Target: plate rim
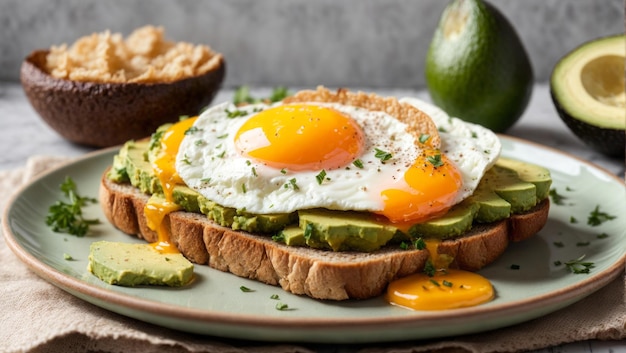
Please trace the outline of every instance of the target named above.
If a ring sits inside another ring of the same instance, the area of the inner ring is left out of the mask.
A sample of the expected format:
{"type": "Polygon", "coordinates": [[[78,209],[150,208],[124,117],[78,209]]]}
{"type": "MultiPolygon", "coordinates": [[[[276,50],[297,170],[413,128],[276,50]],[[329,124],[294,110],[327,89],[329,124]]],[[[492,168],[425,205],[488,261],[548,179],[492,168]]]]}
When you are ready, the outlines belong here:
{"type": "MultiPolygon", "coordinates": [[[[349,324],[364,327],[386,325],[404,325],[417,324],[421,321],[432,323],[443,321],[485,318],[518,312],[522,307],[526,310],[557,306],[570,301],[569,305],[599,290],[618,277],[623,270],[626,262],[626,252],[607,268],[569,286],[530,298],[486,307],[479,306],[448,311],[425,312],[389,317],[310,318],[296,317],[269,317],[231,312],[223,313],[207,309],[189,308],[142,298],[100,287],[90,284],[78,278],[68,275],[41,261],[20,245],[10,227],[9,213],[25,190],[51,174],[91,159],[101,158],[118,150],[122,146],[114,146],[85,154],[46,171],[16,190],[7,201],[2,217],[2,226],[4,237],[8,246],[17,257],[41,278],[83,300],[99,305],[83,297],[84,296],[115,305],[159,316],[165,316],[207,324],[241,325],[241,327],[262,325],[273,328],[311,329],[344,327],[349,324]]],[[[619,177],[606,169],[582,158],[549,146],[511,136],[498,134],[499,138],[548,151],[570,158],[615,180],[621,185],[626,185],[619,177]]]]}

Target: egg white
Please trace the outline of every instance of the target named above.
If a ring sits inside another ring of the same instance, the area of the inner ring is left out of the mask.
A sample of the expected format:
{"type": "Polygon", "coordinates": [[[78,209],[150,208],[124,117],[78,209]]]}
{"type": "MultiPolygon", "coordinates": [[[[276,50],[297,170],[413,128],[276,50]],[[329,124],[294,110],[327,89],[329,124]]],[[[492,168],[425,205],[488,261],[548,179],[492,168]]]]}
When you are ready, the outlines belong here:
{"type": "MultiPolygon", "coordinates": [[[[331,107],[353,118],[361,127],[366,137],[363,152],[358,158],[363,163],[363,169],[352,164],[339,169],[325,170],[326,176],[320,185],[317,178],[320,171],[301,171],[279,170],[238,154],[235,147],[234,138],[241,125],[258,111],[277,105],[256,104],[238,108],[230,102],[214,106],[202,113],[194,124],[193,133],[188,133],[182,141],[176,161],[176,169],[186,184],[208,199],[222,205],[261,214],[292,212],[296,210],[319,207],[338,210],[381,211],[384,205],[380,195],[382,190],[392,188],[396,180],[402,180],[405,170],[421,152],[415,142],[415,136],[407,133],[405,124],[385,113],[368,111],[364,109],[336,104],[314,104],[331,107]],[[375,148],[391,153],[394,157],[384,163],[375,156],[375,148]],[[246,116],[228,118],[229,112],[244,111],[246,116]]],[[[487,168],[494,163],[500,149],[499,139],[491,131],[447,116],[443,111],[422,101],[408,101],[432,116],[436,124],[447,132],[441,132],[442,149],[462,173],[464,185],[454,203],[460,202],[472,193],[487,168]]]]}
{"type": "Polygon", "coordinates": [[[501,142],[496,134],[490,130],[480,125],[463,121],[459,118],[451,117],[439,107],[416,98],[407,97],[400,99],[400,102],[409,104],[428,114],[438,128],[441,139],[441,151],[447,155],[449,159],[453,161],[462,174],[463,186],[462,199],[466,198],[472,194],[486,171],[495,164],[501,153],[501,142]]]}

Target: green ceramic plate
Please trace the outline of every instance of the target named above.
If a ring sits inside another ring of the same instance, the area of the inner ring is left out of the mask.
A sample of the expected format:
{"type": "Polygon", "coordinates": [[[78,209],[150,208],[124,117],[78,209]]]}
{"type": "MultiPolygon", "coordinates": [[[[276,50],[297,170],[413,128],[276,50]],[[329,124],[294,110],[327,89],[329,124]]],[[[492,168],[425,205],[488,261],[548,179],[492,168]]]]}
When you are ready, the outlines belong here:
{"type": "Polygon", "coordinates": [[[196,266],[197,281],[182,289],[160,288],[129,288],[107,285],[86,271],[89,245],[98,240],[133,242],[137,240],[118,231],[108,224],[97,205],[88,208],[86,216],[100,218],[104,223],[96,226],[88,236],[80,238],[52,232],[44,223],[48,207],[62,197],[58,187],[66,176],[73,177],[82,195],[96,196],[102,171],[109,165],[116,150],[111,149],[96,153],[48,173],[22,189],[9,204],[3,219],[4,234],[10,247],[20,259],[42,278],[78,297],[112,311],[155,324],[190,332],[235,338],[274,341],[345,342],[363,342],[431,338],[477,332],[508,326],[541,316],[569,305],[596,291],[618,276],[624,267],[626,246],[626,187],[617,177],[586,162],[548,148],[503,136],[503,155],[544,165],[552,171],[553,187],[566,198],[563,205],[552,205],[548,223],[535,238],[511,246],[502,258],[479,272],[492,281],[498,293],[495,300],[477,307],[445,311],[425,312],[412,311],[389,305],[381,298],[362,301],[328,302],[288,294],[279,288],[244,279],[203,266],[196,266]],[[567,261],[583,256],[596,265],[589,274],[572,274],[563,266],[554,265],[555,261],[567,261]],[[601,211],[618,217],[595,227],[587,225],[587,217],[598,204],[601,211]],[[283,311],[276,310],[277,300],[269,298],[275,294],[291,309],[283,311]],[[241,285],[255,290],[245,293],[240,290],[241,285]],[[74,261],[64,261],[64,254],[72,255],[74,261]],[[510,269],[513,264],[520,266],[518,270],[510,269]],[[579,222],[571,223],[572,216],[579,222]]]}

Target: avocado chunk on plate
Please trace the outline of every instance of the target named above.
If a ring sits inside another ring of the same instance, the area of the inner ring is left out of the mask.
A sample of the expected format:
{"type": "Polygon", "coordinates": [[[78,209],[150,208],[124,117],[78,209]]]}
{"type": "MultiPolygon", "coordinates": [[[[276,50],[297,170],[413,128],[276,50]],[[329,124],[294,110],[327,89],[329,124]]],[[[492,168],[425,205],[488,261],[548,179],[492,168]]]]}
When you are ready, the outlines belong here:
{"type": "Polygon", "coordinates": [[[150,244],[138,244],[101,241],[91,243],[90,249],[88,270],[103,281],[110,284],[125,286],[152,285],[162,285],[175,287],[182,286],[189,283],[193,276],[193,264],[179,253],[173,254],[162,254],[150,244]]]}

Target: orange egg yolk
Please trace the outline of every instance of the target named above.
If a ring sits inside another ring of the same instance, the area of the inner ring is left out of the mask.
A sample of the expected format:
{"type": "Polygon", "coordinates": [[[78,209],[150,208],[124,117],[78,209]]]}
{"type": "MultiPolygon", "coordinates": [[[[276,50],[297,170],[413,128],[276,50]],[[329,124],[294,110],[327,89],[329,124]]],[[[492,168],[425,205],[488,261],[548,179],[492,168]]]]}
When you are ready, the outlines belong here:
{"type": "Polygon", "coordinates": [[[444,214],[452,205],[463,183],[461,173],[448,159],[443,153],[433,149],[427,149],[413,164],[404,174],[404,179],[396,187],[383,190],[381,194],[384,204],[384,209],[378,213],[385,216],[393,223],[416,223],[425,221],[444,214]]]}
{"type": "Polygon", "coordinates": [[[453,258],[444,254],[439,254],[438,249],[441,240],[425,240],[430,263],[436,271],[434,275],[430,276],[425,273],[414,274],[391,282],[387,289],[385,299],[392,304],[415,310],[443,310],[474,306],[490,301],[495,295],[494,290],[489,280],[476,273],[448,268],[453,258]]]}
{"type": "Polygon", "coordinates": [[[334,109],[312,105],[282,105],[262,111],[251,118],[240,127],[235,137],[235,145],[239,153],[277,169],[287,169],[295,171],[318,171],[322,169],[330,170],[342,167],[349,164],[359,156],[363,148],[364,140],[364,134],[358,124],[351,118],[334,109]]]}
{"type": "Polygon", "coordinates": [[[178,253],[177,248],[170,243],[170,234],[164,222],[165,216],[172,212],[179,210],[180,206],[173,201],[173,190],[175,186],[183,183],[175,168],[175,162],[179,147],[185,135],[185,133],[195,122],[196,118],[189,118],[172,125],[164,134],[161,140],[161,149],[159,157],[154,160],[152,164],[153,169],[161,185],[164,195],[164,200],[150,198],[144,209],[148,227],[157,232],[158,238],[157,242],[151,244],[158,250],[163,253],[178,253]]]}
{"type": "Polygon", "coordinates": [[[423,273],[411,275],[391,282],[387,289],[386,300],[393,304],[416,310],[443,310],[474,306],[491,300],[494,296],[494,291],[490,282],[480,274],[459,270],[449,269],[445,271],[439,271],[431,277],[423,273]]]}

